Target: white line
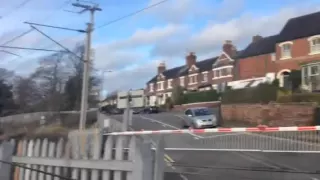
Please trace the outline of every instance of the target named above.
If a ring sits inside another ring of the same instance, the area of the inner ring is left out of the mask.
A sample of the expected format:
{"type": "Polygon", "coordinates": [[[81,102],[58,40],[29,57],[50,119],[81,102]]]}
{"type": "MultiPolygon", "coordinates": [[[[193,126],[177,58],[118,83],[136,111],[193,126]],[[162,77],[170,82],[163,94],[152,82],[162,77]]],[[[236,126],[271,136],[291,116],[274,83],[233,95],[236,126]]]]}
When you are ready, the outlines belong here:
{"type": "MultiPolygon", "coordinates": [[[[142,118],[147,120],[154,121],[162,125],[163,126],[171,127],[172,128],[176,130],[180,130],[180,128],[178,128],[169,124],[164,123],[155,119],[150,118],[142,116],[139,116],[142,118]]],[[[191,133],[187,133],[197,138],[202,138],[204,137],[191,133]]]]}

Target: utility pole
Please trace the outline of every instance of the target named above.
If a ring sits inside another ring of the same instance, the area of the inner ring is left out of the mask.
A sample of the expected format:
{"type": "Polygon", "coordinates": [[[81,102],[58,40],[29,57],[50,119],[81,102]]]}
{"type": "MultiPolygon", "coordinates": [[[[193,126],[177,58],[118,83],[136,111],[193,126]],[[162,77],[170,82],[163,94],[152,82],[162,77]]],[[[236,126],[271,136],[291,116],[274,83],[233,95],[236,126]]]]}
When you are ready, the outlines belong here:
{"type": "Polygon", "coordinates": [[[91,56],[91,35],[93,30],[94,24],[94,15],[95,11],[101,11],[103,10],[97,6],[99,5],[90,6],[92,5],[86,5],[79,3],[73,3],[72,5],[76,7],[78,7],[84,9],[78,13],[82,13],[88,11],[90,12],[90,21],[87,25],[87,33],[85,49],[85,56],[84,63],[82,89],[81,108],[80,117],[79,130],[83,130],[85,128],[87,115],[88,100],[89,82],[90,72],[91,56]]]}

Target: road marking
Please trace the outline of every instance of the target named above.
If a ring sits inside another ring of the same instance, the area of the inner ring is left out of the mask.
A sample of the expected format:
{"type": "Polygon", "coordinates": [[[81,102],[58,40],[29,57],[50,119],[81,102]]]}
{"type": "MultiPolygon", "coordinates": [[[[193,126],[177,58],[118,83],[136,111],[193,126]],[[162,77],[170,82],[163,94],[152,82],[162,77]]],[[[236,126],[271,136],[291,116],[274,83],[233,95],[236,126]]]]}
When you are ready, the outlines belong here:
{"type": "Polygon", "coordinates": [[[169,162],[174,163],[175,161],[168,155],[166,154],[164,155],[167,160],[169,160],[169,162]]]}
{"type": "MultiPolygon", "coordinates": [[[[156,122],[162,125],[163,126],[171,127],[172,128],[176,130],[180,130],[180,128],[174,126],[169,124],[164,123],[155,119],[150,118],[142,116],[139,116],[143,119],[144,119],[156,122]]],[[[191,133],[187,133],[189,134],[197,139],[203,138],[204,137],[191,133]]]]}

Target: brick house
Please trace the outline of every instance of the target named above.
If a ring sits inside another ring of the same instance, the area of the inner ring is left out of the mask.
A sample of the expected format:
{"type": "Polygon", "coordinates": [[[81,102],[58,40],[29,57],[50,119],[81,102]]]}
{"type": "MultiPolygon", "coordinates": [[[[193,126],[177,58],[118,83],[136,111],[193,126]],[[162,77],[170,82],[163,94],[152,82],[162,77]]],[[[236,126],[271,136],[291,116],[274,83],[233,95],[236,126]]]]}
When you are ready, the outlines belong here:
{"type": "Polygon", "coordinates": [[[197,56],[192,52],[185,57],[185,64],[181,66],[170,69],[166,69],[166,66],[164,62],[160,63],[157,68],[157,75],[147,82],[145,92],[148,99],[149,105],[164,104],[167,97],[171,97],[172,93],[173,87],[178,85],[185,88],[186,91],[201,91],[213,89],[217,89],[219,91],[223,91],[226,86],[228,82],[233,80],[233,76],[235,73],[233,66],[234,66],[236,57],[239,53],[234,46],[231,41],[226,41],[223,45],[221,55],[201,61],[197,61],[197,56]]]}
{"type": "Polygon", "coordinates": [[[238,57],[237,64],[237,80],[241,80],[260,77],[261,78],[279,79],[280,85],[285,88],[289,86],[288,76],[292,70],[300,69],[300,64],[320,59],[320,24],[314,22],[320,22],[320,12],[318,12],[298,17],[290,18],[278,35],[266,37],[254,36],[252,41],[238,57]]]}

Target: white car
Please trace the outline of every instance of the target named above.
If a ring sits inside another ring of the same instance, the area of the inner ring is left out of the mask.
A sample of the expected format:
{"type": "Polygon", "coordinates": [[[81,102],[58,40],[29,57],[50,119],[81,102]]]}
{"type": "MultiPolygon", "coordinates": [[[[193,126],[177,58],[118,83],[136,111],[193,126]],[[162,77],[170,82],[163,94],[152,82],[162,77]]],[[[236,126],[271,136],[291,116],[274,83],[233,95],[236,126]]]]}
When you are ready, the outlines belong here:
{"type": "Polygon", "coordinates": [[[185,117],[182,123],[183,128],[189,128],[189,127],[197,129],[198,128],[212,128],[217,126],[218,125],[218,121],[217,117],[211,109],[206,107],[199,107],[195,108],[190,108],[186,110],[184,114],[185,114],[186,118],[185,117]]]}

